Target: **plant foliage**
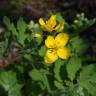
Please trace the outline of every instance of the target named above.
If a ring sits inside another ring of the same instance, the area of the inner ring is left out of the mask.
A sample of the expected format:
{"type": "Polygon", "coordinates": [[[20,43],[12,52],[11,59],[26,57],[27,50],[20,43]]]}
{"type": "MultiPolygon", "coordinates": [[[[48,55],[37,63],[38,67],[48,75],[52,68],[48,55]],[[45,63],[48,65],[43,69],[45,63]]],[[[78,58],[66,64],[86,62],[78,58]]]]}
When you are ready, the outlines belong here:
{"type": "Polygon", "coordinates": [[[2,65],[0,71],[0,90],[4,89],[1,93],[7,92],[6,96],[95,96],[96,92],[96,68],[95,64],[89,64],[88,61],[84,61],[83,57],[84,58],[86,58],[86,53],[89,46],[88,42],[78,34],[90,26],[95,23],[95,19],[93,20],[89,20],[82,14],[77,15],[76,18],[71,25],[66,22],[61,14],[55,14],[57,15],[52,15],[50,19],[49,19],[45,22],[43,18],[39,18],[39,23],[36,23],[33,21],[31,19],[29,23],[25,21],[21,16],[17,22],[18,23],[15,23],[7,17],[5,16],[3,20],[3,21],[5,25],[8,30],[8,32],[4,33],[8,35],[3,38],[1,38],[0,45],[0,65],[2,65]],[[16,59],[19,55],[19,59],[14,60],[14,62],[12,62],[14,55],[16,59]],[[8,65],[4,68],[3,64],[7,64],[8,65]],[[6,52],[11,54],[6,55],[6,52]],[[71,31],[72,30],[75,32],[71,33],[71,31]],[[12,53],[9,52],[10,49],[12,53]]]}

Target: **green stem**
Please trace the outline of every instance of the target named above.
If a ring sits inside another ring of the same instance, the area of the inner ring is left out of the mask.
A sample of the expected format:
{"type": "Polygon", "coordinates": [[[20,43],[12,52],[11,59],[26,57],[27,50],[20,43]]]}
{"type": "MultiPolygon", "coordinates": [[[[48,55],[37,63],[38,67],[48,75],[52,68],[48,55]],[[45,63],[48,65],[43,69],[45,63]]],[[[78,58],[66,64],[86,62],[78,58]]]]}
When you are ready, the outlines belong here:
{"type": "Polygon", "coordinates": [[[48,79],[46,75],[46,74],[43,73],[44,79],[46,81],[44,81],[46,85],[48,92],[51,93],[51,89],[49,84],[48,79]]]}
{"type": "MultiPolygon", "coordinates": [[[[43,81],[46,87],[47,87],[48,93],[52,94],[50,93],[52,93],[51,90],[48,80],[46,73],[41,72],[41,73],[43,76],[44,77],[44,81],[43,81]]],[[[32,68],[37,69],[34,65],[34,64],[31,65],[34,67],[32,68]]],[[[40,72],[40,71],[39,70],[39,72],[40,72]]]]}

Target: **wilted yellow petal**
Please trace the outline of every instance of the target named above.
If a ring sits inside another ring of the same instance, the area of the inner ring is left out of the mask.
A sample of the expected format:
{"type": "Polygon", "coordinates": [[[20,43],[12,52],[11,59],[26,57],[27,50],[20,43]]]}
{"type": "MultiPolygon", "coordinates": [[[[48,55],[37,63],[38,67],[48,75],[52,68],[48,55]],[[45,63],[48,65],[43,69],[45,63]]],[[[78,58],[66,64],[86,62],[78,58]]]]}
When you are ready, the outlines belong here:
{"type": "Polygon", "coordinates": [[[48,36],[46,40],[45,41],[45,45],[49,48],[54,48],[55,46],[55,41],[53,36],[48,36]]]}
{"type": "Polygon", "coordinates": [[[68,48],[66,48],[62,47],[63,48],[59,48],[57,51],[57,55],[58,53],[59,58],[67,60],[65,59],[68,59],[70,56],[70,52],[68,48]]]}
{"type": "Polygon", "coordinates": [[[59,24],[55,27],[54,31],[55,30],[57,32],[61,32],[63,30],[64,26],[64,22],[63,22],[59,24]]]}
{"type": "Polygon", "coordinates": [[[39,24],[42,26],[46,25],[45,24],[44,20],[42,19],[44,18],[40,18],[39,20],[39,24]]]}
{"type": "Polygon", "coordinates": [[[55,38],[56,45],[57,47],[61,47],[65,46],[68,42],[69,38],[67,34],[65,33],[59,33],[55,38]]]}
{"type": "Polygon", "coordinates": [[[52,49],[54,50],[50,49],[46,52],[44,59],[46,64],[47,63],[51,63],[55,62],[58,58],[56,50],[52,49]]]}

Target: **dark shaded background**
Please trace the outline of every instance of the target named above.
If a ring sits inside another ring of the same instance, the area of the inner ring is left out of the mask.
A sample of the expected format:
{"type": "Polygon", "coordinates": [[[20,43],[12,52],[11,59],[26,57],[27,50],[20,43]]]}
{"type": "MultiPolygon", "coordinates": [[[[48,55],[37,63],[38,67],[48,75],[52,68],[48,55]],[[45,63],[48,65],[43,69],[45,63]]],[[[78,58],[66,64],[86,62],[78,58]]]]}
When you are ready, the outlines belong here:
{"type": "Polygon", "coordinates": [[[60,12],[60,11],[64,12],[67,18],[67,19],[72,20],[72,19],[76,14],[80,12],[84,12],[85,13],[87,17],[92,18],[96,17],[96,0],[0,0],[0,15],[1,17],[5,15],[9,16],[15,19],[20,16],[24,16],[26,18],[36,19],[42,16],[45,16],[49,10],[53,11],[54,12],[60,12]]]}

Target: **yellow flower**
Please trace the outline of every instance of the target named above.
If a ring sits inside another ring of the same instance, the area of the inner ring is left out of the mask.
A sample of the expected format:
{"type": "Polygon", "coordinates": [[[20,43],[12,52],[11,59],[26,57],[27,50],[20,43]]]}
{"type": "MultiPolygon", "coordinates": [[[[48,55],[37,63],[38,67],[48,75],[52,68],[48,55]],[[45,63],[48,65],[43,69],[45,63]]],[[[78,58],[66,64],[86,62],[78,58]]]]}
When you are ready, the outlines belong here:
{"type": "Polygon", "coordinates": [[[55,62],[58,58],[65,59],[65,60],[69,58],[70,54],[70,52],[68,48],[64,47],[68,42],[69,38],[67,34],[65,33],[59,33],[55,38],[52,36],[48,36],[46,40],[45,41],[45,45],[49,48],[46,53],[44,58],[46,63],[51,63],[55,62]]]}
{"type": "Polygon", "coordinates": [[[42,17],[41,19],[40,17],[39,22],[43,30],[44,29],[45,31],[52,32],[52,31],[61,32],[63,30],[64,26],[64,21],[61,21],[63,22],[57,25],[56,22],[56,15],[53,15],[49,18],[50,19],[45,22],[42,17]]]}

